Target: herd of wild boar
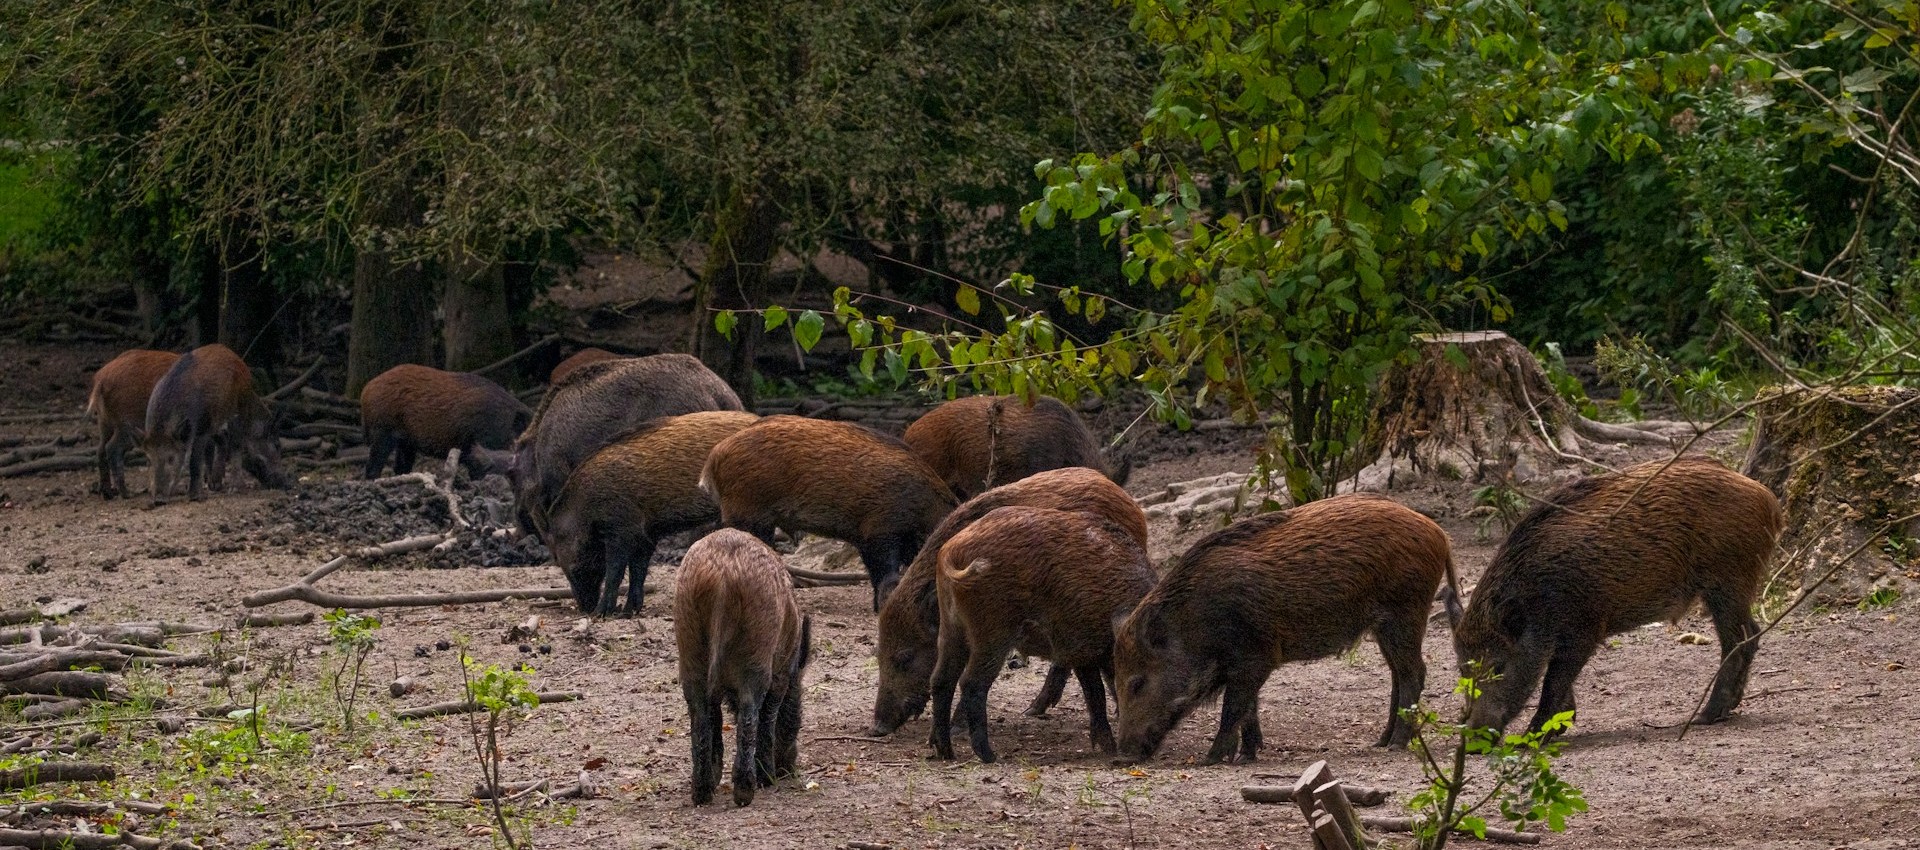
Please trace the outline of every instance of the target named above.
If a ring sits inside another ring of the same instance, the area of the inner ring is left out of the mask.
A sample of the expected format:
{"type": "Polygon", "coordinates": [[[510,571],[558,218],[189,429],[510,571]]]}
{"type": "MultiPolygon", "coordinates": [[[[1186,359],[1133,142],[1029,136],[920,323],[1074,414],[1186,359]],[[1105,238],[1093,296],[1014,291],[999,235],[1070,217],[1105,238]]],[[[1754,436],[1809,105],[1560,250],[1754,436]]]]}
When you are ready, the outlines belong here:
{"type": "MultiPolygon", "coordinates": [[[[1606,637],[1704,605],[1718,630],[1723,658],[1700,722],[1725,720],[1740,702],[1757,645],[1752,608],[1784,518],[1766,488],[1707,459],[1686,458],[1573,481],[1550,493],[1514,527],[1462,610],[1448,535],[1429,518],[1381,495],[1343,495],[1240,521],[1201,539],[1161,571],[1147,560],[1148,522],[1078,415],[1054,398],[965,397],[932,410],[897,439],[851,423],[746,413],[730,388],[696,359],[678,353],[625,359],[591,348],[562,363],[536,410],[481,376],[401,365],[366,385],[361,399],[369,478],[459,448],[471,474],[506,473],[516,494],[519,529],[546,542],[583,612],[638,614],[651,557],[662,537],[721,524],[691,547],[678,567],[673,612],[681,684],[692,721],[693,800],[708,803],[720,781],[724,705],[735,711],[734,803],[794,772],[810,629],[774,540],[808,531],[855,546],[872,585],[878,678],[871,735],[888,735],[932,705],[931,748],[951,760],[955,704],[974,756],[991,763],[987,695],[1012,652],[1043,658],[1053,665],[1028,714],[1044,714],[1075,676],[1086,704],[1093,747],[1131,762],[1151,758],[1185,715],[1220,694],[1220,722],[1206,762],[1253,759],[1262,745],[1258,693],[1277,665],[1342,654],[1371,633],[1392,675],[1382,746],[1404,746],[1415,733],[1406,712],[1421,700],[1426,672],[1422,644],[1436,598],[1445,609],[1463,674],[1480,678],[1483,694],[1468,709],[1473,725],[1505,728],[1540,688],[1533,728],[1574,707],[1574,681],[1606,637]]],[[[285,487],[274,416],[234,352],[215,344],[183,354],[131,350],[97,372],[88,407],[100,426],[99,493],[125,496],[124,454],[138,443],[151,459],[151,499],[221,488],[232,456],[264,486],[285,487]]]]}

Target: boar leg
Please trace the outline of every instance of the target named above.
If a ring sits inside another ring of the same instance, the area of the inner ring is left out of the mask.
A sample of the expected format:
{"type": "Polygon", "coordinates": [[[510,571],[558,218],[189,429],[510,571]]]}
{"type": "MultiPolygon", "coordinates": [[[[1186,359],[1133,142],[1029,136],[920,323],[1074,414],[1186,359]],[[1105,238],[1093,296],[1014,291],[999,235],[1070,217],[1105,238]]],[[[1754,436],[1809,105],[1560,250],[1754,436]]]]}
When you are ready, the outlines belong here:
{"type": "MultiPolygon", "coordinates": [[[[1105,690],[1101,678],[1102,668],[1098,665],[1089,665],[1073,669],[1081,688],[1088,712],[1090,735],[1093,746],[1102,753],[1113,754],[1116,750],[1115,739],[1108,719],[1105,690]]],[[[1062,670],[1064,666],[1055,664],[1048,674],[1051,680],[1053,670],[1062,670]]]]}
{"type": "Polygon", "coordinates": [[[776,719],[773,770],[775,778],[794,776],[797,772],[798,738],[802,723],[802,710],[801,699],[804,688],[796,675],[788,686],[780,701],[778,715],[776,719]]]}
{"type": "Polygon", "coordinates": [[[364,478],[371,480],[379,477],[389,458],[397,446],[398,438],[392,429],[376,429],[367,435],[369,450],[368,458],[363,472],[364,478]]]}
{"type": "Polygon", "coordinates": [[[196,428],[190,435],[186,456],[188,479],[188,497],[190,501],[199,501],[204,498],[203,487],[203,471],[208,467],[208,456],[211,452],[213,439],[212,435],[202,434],[196,428]]]}
{"type": "Polygon", "coordinates": [[[991,747],[987,717],[987,698],[991,687],[997,678],[1004,660],[1014,647],[1015,639],[1009,638],[989,644],[984,640],[977,642],[967,660],[966,667],[960,678],[960,711],[967,723],[970,745],[977,759],[984,764],[994,763],[997,758],[991,747]]]}
{"type": "Polygon", "coordinates": [[[1720,594],[1708,594],[1705,602],[1714,621],[1721,645],[1722,658],[1709,701],[1697,720],[1702,723],[1715,723],[1728,719],[1742,700],[1753,660],[1757,653],[1759,626],[1751,615],[1751,598],[1730,599],[1720,594]]]}
{"type": "Polygon", "coordinates": [[[1245,671],[1235,671],[1227,677],[1223,697],[1220,727],[1204,764],[1217,764],[1230,758],[1237,749],[1243,762],[1254,762],[1261,741],[1257,726],[1258,696],[1267,674],[1251,674],[1245,671]],[[1256,726],[1250,738],[1243,738],[1242,731],[1250,721],[1256,726]]]}
{"type": "Polygon", "coordinates": [[[1422,646],[1427,616],[1424,606],[1404,616],[1384,618],[1375,628],[1375,640],[1389,668],[1392,681],[1388,723],[1376,745],[1403,749],[1411,740],[1414,733],[1413,725],[1402,713],[1415,709],[1422,695],[1426,670],[1422,653],[1422,646]]]}
{"type": "MultiPolygon", "coordinates": [[[[625,614],[629,617],[639,617],[642,609],[645,582],[656,547],[655,541],[649,536],[642,536],[627,547],[628,554],[624,562],[628,583],[625,614]]],[[[616,583],[620,563],[609,558],[608,565],[609,574],[616,583]]]]}
{"type": "Polygon", "coordinates": [[[760,736],[761,707],[768,687],[768,675],[762,671],[745,672],[735,704],[736,745],[732,773],[733,799],[736,806],[743,807],[752,804],[757,788],[756,773],[758,757],[757,748],[760,736]]]}
{"type": "Polygon", "coordinates": [[[1596,652],[1604,638],[1593,638],[1584,631],[1563,635],[1547,667],[1538,708],[1528,727],[1530,731],[1538,731],[1557,714],[1576,711],[1574,686],[1580,672],[1596,652]]]}
{"type": "Polygon", "coordinates": [[[970,654],[966,639],[960,634],[962,630],[958,623],[947,622],[940,630],[938,637],[938,654],[936,664],[930,679],[930,693],[932,704],[931,740],[937,759],[954,760],[951,738],[953,717],[953,698],[956,687],[966,668],[970,654]]]}
{"type": "Polygon", "coordinates": [[[719,771],[722,755],[720,700],[707,692],[705,681],[683,683],[683,693],[689,709],[692,765],[692,794],[695,805],[703,805],[710,802],[719,780],[719,771]]]}
{"type": "Polygon", "coordinates": [[[883,596],[881,589],[884,584],[890,591],[905,559],[906,548],[903,540],[894,535],[881,535],[859,546],[862,563],[869,576],[871,585],[874,589],[873,598],[874,611],[878,612],[883,596]]]}
{"type": "Polygon", "coordinates": [[[1050,664],[1042,689],[1034,698],[1024,713],[1032,717],[1044,717],[1050,709],[1062,699],[1071,669],[1057,664],[1050,664]]]}
{"type": "MultiPolygon", "coordinates": [[[[602,585],[595,613],[602,618],[614,616],[618,599],[621,581],[627,570],[627,565],[634,548],[622,535],[612,532],[599,533],[602,559],[602,585]]],[[[637,598],[629,598],[630,606],[637,602],[637,598]]],[[[630,607],[630,614],[638,611],[636,607],[630,607]]]]}
{"type": "Polygon", "coordinates": [[[394,463],[395,475],[403,475],[411,472],[415,464],[417,453],[417,445],[411,438],[401,437],[396,444],[396,451],[394,463]]]}
{"type": "Polygon", "coordinates": [[[131,443],[130,436],[120,429],[104,425],[101,430],[101,442],[97,455],[97,463],[100,493],[104,499],[110,500],[124,493],[124,459],[127,448],[131,443]]]}
{"type": "Polygon", "coordinates": [[[756,757],[754,779],[758,787],[772,787],[779,775],[776,763],[778,756],[778,729],[780,712],[785,700],[785,693],[776,693],[770,689],[762,703],[756,743],[756,757]]]}

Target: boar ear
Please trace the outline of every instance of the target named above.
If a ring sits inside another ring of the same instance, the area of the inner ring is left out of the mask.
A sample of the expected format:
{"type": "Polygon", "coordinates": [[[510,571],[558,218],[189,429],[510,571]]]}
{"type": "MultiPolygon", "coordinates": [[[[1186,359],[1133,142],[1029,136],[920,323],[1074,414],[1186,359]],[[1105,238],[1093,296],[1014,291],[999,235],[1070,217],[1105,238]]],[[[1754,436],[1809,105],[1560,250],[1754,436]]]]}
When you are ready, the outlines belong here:
{"type": "Polygon", "coordinates": [[[1153,651],[1165,651],[1171,644],[1171,634],[1162,612],[1157,606],[1142,606],[1134,612],[1137,638],[1153,651]]]}

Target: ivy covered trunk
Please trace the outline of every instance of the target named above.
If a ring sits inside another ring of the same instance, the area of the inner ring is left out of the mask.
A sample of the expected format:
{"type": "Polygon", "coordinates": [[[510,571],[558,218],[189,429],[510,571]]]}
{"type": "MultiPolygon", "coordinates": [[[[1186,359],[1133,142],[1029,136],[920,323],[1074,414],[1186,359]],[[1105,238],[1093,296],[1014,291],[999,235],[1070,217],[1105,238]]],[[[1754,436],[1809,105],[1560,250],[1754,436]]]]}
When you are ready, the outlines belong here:
{"type": "Polygon", "coordinates": [[[1423,477],[1480,482],[1536,480],[1562,459],[1558,452],[1577,452],[1580,445],[1574,432],[1577,416],[1557,394],[1531,352],[1503,332],[1478,332],[1418,335],[1415,339],[1416,360],[1389,369],[1375,398],[1368,443],[1379,448],[1379,456],[1354,479],[1361,489],[1388,489],[1423,477]]]}
{"type": "Polygon", "coordinates": [[[759,316],[748,315],[732,329],[731,338],[720,335],[714,327],[713,309],[758,310],[767,307],[766,287],[769,267],[776,251],[780,214],[769,187],[763,185],[756,194],[738,189],[718,216],[695,298],[695,353],[731,386],[748,410],[754,403],[754,363],[759,339],[765,334],[759,316]]]}
{"type": "Polygon", "coordinates": [[[1780,497],[1787,517],[1767,594],[1774,596],[1811,585],[1838,568],[1832,580],[1816,590],[1815,600],[1823,604],[1854,604],[1876,594],[1884,601],[1920,579],[1920,521],[1904,519],[1920,510],[1920,390],[1883,386],[1854,386],[1830,390],[1777,390],[1761,397],[1744,472],[1780,497]]]}

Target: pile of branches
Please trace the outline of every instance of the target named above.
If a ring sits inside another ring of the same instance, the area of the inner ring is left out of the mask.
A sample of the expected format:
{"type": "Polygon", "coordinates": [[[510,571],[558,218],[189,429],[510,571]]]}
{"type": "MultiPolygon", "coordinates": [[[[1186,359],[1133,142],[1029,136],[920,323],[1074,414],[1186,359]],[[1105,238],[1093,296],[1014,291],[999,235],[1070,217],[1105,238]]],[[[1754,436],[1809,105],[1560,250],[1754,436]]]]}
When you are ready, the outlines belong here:
{"type": "Polygon", "coordinates": [[[161,647],[170,636],[211,631],[211,627],[167,622],[141,622],[104,625],[66,625],[38,622],[52,614],[73,612],[84,605],[65,600],[43,608],[0,612],[0,623],[12,626],[0,629],[0,701],[21,706],[22,717],[29,721],[42,721],[86,712],[96,703],[124,703],[130,698],[120,672],[137,665],[160,667],[205,666],[212,663],[210,656],[175,652],[161,647]]]}

